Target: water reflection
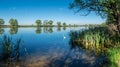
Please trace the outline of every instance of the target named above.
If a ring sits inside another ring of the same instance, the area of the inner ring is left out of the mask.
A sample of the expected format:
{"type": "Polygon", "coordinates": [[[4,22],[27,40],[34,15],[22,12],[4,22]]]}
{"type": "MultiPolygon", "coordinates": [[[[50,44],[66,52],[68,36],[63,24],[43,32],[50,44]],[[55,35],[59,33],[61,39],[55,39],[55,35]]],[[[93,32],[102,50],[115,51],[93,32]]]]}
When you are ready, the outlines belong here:
{"type": "MultiPolygon", "coordinates": [[[[35,29],[36,34],[41,34],[43,30],[44,33],[53,33],[54,32],[53,29],[55,27],[36,27],[36,31],[35,29]]],[[[16,27],[10,27],[9,32],[11,35],[17,34],[19,30],[18,29],[20,28],[16,27]]],[[[63,30],[64,30],[68,29],[65,27],[56,27],[57,29],[57,31],[61,31],[61,28],[63,28],[63,30]]],[[[2,28],[0,28],[0,34],[4,34],[4,29],[2,28]]]]}
{"type": "Polygon", "coordinates": [[[53,27],[49,27],[48,31],[50,32],[48,33],[52,33],[53,31],[53,27]]]}
{"type": "Polygon", "coordinates": [[[45,33],[52,33],[53,31],[53,27],[43,27],[44,34],[45,33]]]}
{"type": "Polygon", "coordinates": [[[37,27],[36,32],[35,30],[36,34],[40,34],[42,30],[41,31],[41,27],[37,27]]]}
{"type": "Polygon", "coordinates": [[[17,34],[18,30],[18,27],[11,27],[9,31],[11,35],[17,34]]]}
{"type": "MultiPolygon", "coordinates": [[[[108,56],[111,61],[113,59],[115,59],[111,57],[114,55],[116,59],[116,57],[118,57],[120,56],[118,48],[116,51],[114,49],[110,49],[107,53],[106,51],[106,47],[108,47],[108,45],[104,45],[104,41],[104,39],[100,39],[99,38],[100,35],[103,38],[104,38],[104,32],[99,33],[93,32],[99,29],[96,29],[98,28],[91,30],[89,28],[89,31],[84,29],[80,29],[80,31],[76,30],[75,32],[75,28],[73,29],[74,31],[71,31],[67,30],[63,31],[64,30],[63,28],[65,27],[59,27],[61,32],[56,32],[57,30],[52,27],[39,27],[35,28],[35,30],[34,32],[34,28],[29,29],[28,28],[24,34],[23,31],[25,30],[21,29],[18,31],[21,31],[16,34],[18,37],[22,35],[23,37],[24,42],[28,50],[29,54],[30,55],[25,56],[26,52],[27,54],[26,48],[22,48],[21,44],[17,46],[12,46],[15,49],[13,50],[12,48],[12,53],[9,51],[3,52],[3,53],[7,53],[9,55],[5,55],[6,56],[8,56],[8,57],[5,63],[4,61],[3,63],[2,59],[1,60],[2,62],[0,62],[1,67],[5,67],[4,64],[8,64],[9,62],[9,65],[12,64],[11,66],[14,67],[14,64],[20,67],[98,67],[105,62],[106,64],[107,62],[103,60],[106,60],[106,55],[107,57],[108,55],[107,59],[108,61],[108,56]],[[9,61],[8,63],[9,58],[13,57],[17,56],[15,57],[19,59],[11,60],[10,64],[9,61]],[[33,33],[35,32],[41,34],[39,36],[33,33]],[[97,40],[93,40],[98,37],[99,43],[97,40]],[[101,43],[103,44],[103,45],[98,44],[101,43]],[[31,29],[33,30],[31,33],[31,29]],[[52,34],[49,35],[49,33],[50,33],[52,34]],[[41,33],[42,30],[42,34],[39,33],[41,33]],[[65,38],[63,37],[64,35],[65,37],[65,38]],[[46,34],[47,32],[48,34],[46,34]],[[69,32],[69,36],[68,34],[69,32]],[[86,35],[88,36],[85,36],[86,35]]],[[[120,43],[120,39],[118,38],[116,38],[113,39],[120,43]]],[[[106,39],[107,43],[108,43],[108,39],[107,41],[108,36],[107,34],[106,39]]],[[[13,39],[13,42],[17,42],[16,39],[13,39]]],[[[4,56],[3,54],[2,53],[0,54],[4,56]]],[[[2,56],[0,56],[1,59],[2,57],[2,56]]],[[[100,30],[103,31],[103,29],[100,30]]],[[[10,47],[12,47],[11,46],[7,46],[10,47]]],[[[1,47],[0,48],[2,51],[1,47]]],[[[118,58],[115,60],[117,60],[118,58]]],[[[112,41],[113,43],[113,40],[112,41]]]]}
{"type": "Polygon", "coordinates": [[[0,34],[4,34],[4,29],[0,28],[0,34]]]}
{"type": "Polygon", "coordinates": [[[61,31],[61,27],[57,27],[57,31],[61,31]]]}
{"type": "Polygon", "coordinates": [[[65,27],[64,25],[63,30],[66,30],[66,26],[65,27]]]}

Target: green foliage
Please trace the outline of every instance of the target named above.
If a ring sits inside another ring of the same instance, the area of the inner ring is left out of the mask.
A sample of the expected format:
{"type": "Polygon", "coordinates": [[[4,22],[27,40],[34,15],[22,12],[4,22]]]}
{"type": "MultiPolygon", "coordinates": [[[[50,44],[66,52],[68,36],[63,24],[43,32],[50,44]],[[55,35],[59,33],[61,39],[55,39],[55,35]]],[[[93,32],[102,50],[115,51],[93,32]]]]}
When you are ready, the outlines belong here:
{"type": "Polygon", "coordinates": [[[39,27],[42,23],[41,20],[36,20],[37,27],[38,25],[39,27]]]}
{"type": "Polygon", "coordinates": [[[44,20],[43,23],[44,26],[48,26],[48,20],[44,20]]]}
{"type": "Polygon", "coordinates": [[[0,18],[0,25],[2,25],[6,22],[4,20],[0,18]]]}
{"type": "Polygon", "coordinates": [[[17,19],[10,18],[12,19],[9,20],[10,25],[16,27],[18,27],[18,23],[17,19]]]}
{"type": "Polygon", "coordinates": [[[72,9],[76,11],[77,14],[78,12],[82,15],[86,15],[85,16],[91,13],[91,12],[95,12],[95,13],[103,18],[107,18],[107,24],[114,24],[117,28],[117,29],[120,34],[120,0],[74,0],[74,2],[70,4],[70,9],[72,9]]]}
{"type": "Polygon", "coordinates": [[[118,45],[117,47],[113,47],[108,49],[105,55],[106,55],[107,58],[109,62],[109,64],[105,64],[102,66],[106,67],[106,65],[110,67],[119,67],[120,65],[119,66],[120,62],[119,63],[120,59],[120,47],[118,45]]]}
{"type": "Polygon", "coordinates": [[[58,27],[61,27],[61,22],[59,22],[61,21],[57,22],[58,27]]]}
{"type": "Polygon", "coordinates": [[[50,20],[48,22],[51,27],[53,23],[53,22],[54,21],[50,20]]]}
{"type": "Polygon", "coordinates": [[[111,35],[109,32],[108,28],[106,27],[94,27],[96,28],[92,27],[94,28],[90,28],[86,30],[80,31],[71,31],[70,34],[71,39],[70,37],[70,42],[74,43],[80,46],[85,49],[91,49],[89,50],[94,51],[94,49],[96,52],[97,56],[98,55],[109,47],[111,47],[116,46],[120,44],[120,36],[118,35],[111,35]],[[97,49],[96,51],[95,49],[96,49],[97,49]]]}
{"type": "Polygon", "coordinates": [[[63,26],[64,27],[66,27],[66,23],[64,21],[63,26]]]}

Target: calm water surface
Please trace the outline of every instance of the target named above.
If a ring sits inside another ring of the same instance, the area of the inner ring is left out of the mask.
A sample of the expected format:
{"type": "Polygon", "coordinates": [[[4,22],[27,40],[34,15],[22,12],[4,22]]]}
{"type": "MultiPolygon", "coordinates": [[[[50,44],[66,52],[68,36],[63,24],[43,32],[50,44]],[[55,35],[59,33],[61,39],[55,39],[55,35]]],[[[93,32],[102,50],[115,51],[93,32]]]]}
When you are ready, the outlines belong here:
{"type": "MultiPolygon", "coordinates": [[[[95,56],[94,52],[90,52],[89,50],[85,50],[79,47],[74,47],[72,43],[71,45],[69,33],[72,30],[82,30],[86,28],[82,27],[79,27],[77,28],[65,28],[67,29],[61,28],[29,28],[25,28],[13,29],[5,28],[4,31],[0,36],[3,36],[5,34],[13,37],[13,41],[16,41],[16,39],[20,38],[22,39],[22,43],[20,47],[20,61],[18,62],[14,62],[14,63],[12,67],[17,67],[15,66],[22,67],[98,67],[98,64],[100,64],[100,58],[103,56],[95,56]]],[[[0,62],[0,64],[2,67],[4,63],[0,62]]]]}

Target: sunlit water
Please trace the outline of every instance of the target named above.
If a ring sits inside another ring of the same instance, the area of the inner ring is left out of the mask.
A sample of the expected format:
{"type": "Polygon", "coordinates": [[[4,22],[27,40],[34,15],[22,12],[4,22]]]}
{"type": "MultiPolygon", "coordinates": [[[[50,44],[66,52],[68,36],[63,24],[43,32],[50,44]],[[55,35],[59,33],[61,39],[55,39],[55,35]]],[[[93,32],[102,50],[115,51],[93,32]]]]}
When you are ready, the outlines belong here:
{"type": "MultiPolygon", "coordinates": [[[[101,60],[99,59],[103,56],[100,56],[96,57],[93,52],[90,52],[79,47],[75,47],[71,46],[70,42],[69,38],[70,40],[69,32],[72,30],[81,30],[86,29],[84,27],[80,27],[76,28],[65,28],[67,29],[59,28],[60,29],[56,28],[48,29],[47,30],[43,28],[38,29],[38,33],[37,30],[36,32],[37,28],[19,28],[16,34],[10,34],[10,30],[9,28],[5,28],[4,31],[4,33],[0,35],[2,37],[4,35],[8,35],[12,37],[14,42],[16,39],[20,38],[22,39],[22,43],[20,49],[20,59],[22,59],[18,62],[14,62],[14,66],[23,67],[98,67],[98,64],[99,66],[101,60]]],[[[0,63],[1,67],[4,63],[0,63]]]]}

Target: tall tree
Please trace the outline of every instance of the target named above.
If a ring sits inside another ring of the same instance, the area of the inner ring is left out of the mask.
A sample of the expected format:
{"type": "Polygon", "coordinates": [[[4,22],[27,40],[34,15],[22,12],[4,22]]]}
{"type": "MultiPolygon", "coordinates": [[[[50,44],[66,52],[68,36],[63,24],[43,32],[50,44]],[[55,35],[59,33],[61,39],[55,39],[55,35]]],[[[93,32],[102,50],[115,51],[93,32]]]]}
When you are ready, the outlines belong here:
{"type": "Polygon", "coordinates": [[[120,0],[74,0],[74,2],[70,4],[70,9],[76,10],[75,11],[76,13],[80,13],[80,15],[85,15],[85,16],[91,13],[91,12],[95,12],[95,13],[103,18],[107,18],[107,21],[109,21],[108,24],[112,24],[111,23],[115,25],[113,26],[115,26],[117,30],[115,31],[119,31],[120,34],[120,0]]]}
{"type": "Polygon", "coordinates": [[[60,27],[61,26],[61,22],[59,22],[61,21],[57,22],[57,26],[60,27]]]}
{"type": "Polygon", "coordinates": [[[43,23],[44,26],[48,26],[48,20],[44,20],[43,23]]]}
{"type": "Polygon", "coordinates": [[[64,27],[66,27],[66,23],[64,21],[63,26],[64,27]]]}
{"type": "Polygon", "coordinates": [[[53,22],[52,20],[49,20],[49,25],[52,26],[53,22]]]}
{"type": "Polygon", "coordinates": [[[5,23],[3,19],[0,18],[0,25],[3,25],[5,23]]]}
{"type": "Polygon", "coordinates": [[[36,20],[36,22],[37,26],[41,26],[42,23],[41,20],[36,20]]]}
{"type": "Polygon", "coordinates": [[[13,26],[18,27],[18,23],[17,19],[15,19],[11,18],[9,21],[10,25],[13,26]]]}

